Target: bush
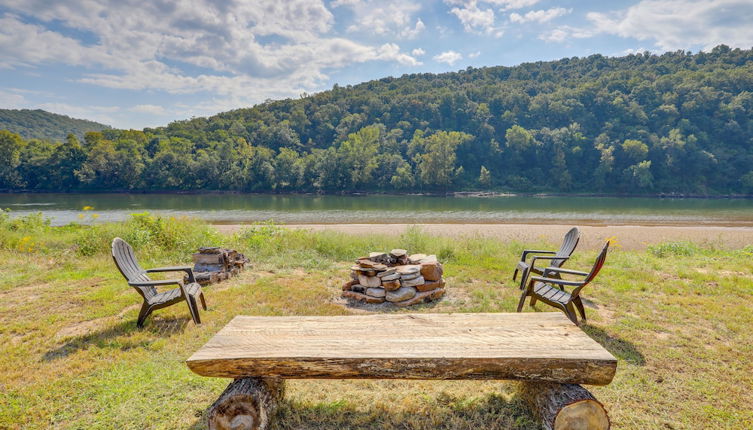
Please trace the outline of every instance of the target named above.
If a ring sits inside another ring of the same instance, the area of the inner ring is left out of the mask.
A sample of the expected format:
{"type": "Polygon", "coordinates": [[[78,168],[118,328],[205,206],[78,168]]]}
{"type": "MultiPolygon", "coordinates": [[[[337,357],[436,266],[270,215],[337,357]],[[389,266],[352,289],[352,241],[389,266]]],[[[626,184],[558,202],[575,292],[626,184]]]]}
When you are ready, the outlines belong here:
{"type": "Polygon", "coordinates": [[[0,230],[15,232],[37,232],[49,230],[51,222],[49,218],[45,218],[41,212],[34,213],[24,216],[13,218],[10,217],[10,211],[6,210],[0,209],[0,230]]]}
{"type": "Polygon", "coordinates": [[[658,257],[662,258],[668,256],[691,256],[697,254],[700,250],[697,245],[691,242],[667,242],[654,245],[648,247],[649,252],[658,257]]]}

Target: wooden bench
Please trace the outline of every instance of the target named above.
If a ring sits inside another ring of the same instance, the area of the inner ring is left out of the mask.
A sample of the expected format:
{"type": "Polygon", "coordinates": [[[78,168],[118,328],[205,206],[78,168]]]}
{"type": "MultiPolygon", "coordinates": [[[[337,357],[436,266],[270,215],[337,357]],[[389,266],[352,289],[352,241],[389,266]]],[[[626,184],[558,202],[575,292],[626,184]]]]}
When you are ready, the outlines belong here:
{"type": "Polygon", "coordinates": [[[616,370],[616,359],[559,312],[548,313],[382,314],[359,316],[313,316],[267,317],[237,316],[187,360],[188,367],[201,376],[236,378],[208,411],[209,429],[267,429],[278,401],[283,397],[284,379],[455,379],[520,380],[521,394],[529,403],[546,428],[609,428],[609,420],[604,408],[588,391],[577,384],[605,385],[611,382],[616,370]],[[396,326],[401,336],[394,336],[396,326]]]}

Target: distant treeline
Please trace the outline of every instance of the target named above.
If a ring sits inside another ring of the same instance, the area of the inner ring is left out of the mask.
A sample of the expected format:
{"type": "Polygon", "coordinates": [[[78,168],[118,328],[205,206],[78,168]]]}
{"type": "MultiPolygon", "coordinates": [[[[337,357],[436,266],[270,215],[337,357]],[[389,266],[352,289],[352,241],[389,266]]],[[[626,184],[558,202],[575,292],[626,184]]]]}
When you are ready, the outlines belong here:
{"type": "Polygon", "coordinates": [[[88,133],[82,142],[72,136],[60,143],[34,139],[26,141],[6,131],[0,135],[0,187],[55,191],[94,190],[228,190],[254,192],[444,191],[474,189],[494,189],[519,191],[720,194],[753,192],[753,50],[732,50],[722,45],[706,53],[671,52],[662,55],[638,54],[613,59],[599,55],[507,67],[471,68],[457,73],[408,75],[334,89],[310,96],[270,102],[205,118],[197,118],[143,131],[109,130],[88,133]]]}
{"type": "Polygon", "coordinates": [[[66,116],[40,110],[18,109],[0,109],[0,130],[5,129],[18,134],[25,139],[38,139],[63,140],[69,134],[73,134],[82,138],[88,131],[100,131],[111,127],[106,125],[91,121],[80,119],[76,119],[66,116]]]}

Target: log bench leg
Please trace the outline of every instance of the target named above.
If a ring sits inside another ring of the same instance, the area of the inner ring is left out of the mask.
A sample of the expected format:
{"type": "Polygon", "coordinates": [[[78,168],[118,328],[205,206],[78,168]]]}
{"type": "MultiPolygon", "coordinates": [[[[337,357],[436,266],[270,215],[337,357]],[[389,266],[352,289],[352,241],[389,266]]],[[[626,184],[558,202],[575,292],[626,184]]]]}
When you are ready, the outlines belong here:
{"type": "Polygon", "coordinates": [[[541,422],[545,430],[605,430],[610,428],[610,421],[604,406],[587,390],[578,384],[563,384],[540,381],[521,381],[519,387],[519,394],[530,406],[534,414],[541,422]]]}
{"type": "Polygon", "coordinates": [[[275,378],[239,378],[230,383],[226,389],[208,410],[208,426],[210,430],[267,430],[270,426],[271,420],[277,408],[278,404],[284,396],[284,380],[275,378]]]}

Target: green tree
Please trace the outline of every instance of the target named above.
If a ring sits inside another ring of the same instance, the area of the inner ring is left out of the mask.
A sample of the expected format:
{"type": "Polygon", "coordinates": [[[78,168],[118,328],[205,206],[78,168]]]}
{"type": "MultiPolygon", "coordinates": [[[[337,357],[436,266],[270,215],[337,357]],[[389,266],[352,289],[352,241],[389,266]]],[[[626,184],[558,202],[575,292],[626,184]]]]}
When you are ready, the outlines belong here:
{"type": "Polygon", "coordinates": [[[21,181],[16,170],[20,162],[20,155],[22,147],[25,144],[20,136],[7,130],[0,130],[0,188],[11,188],[20,184],[21,181]]]}
{"type": "Polygon", "coordinates": [[[632,180],[633,185],[637,186],[639,189],[644,190],[653,188],[653,175],[651,172],[651,161],[645,160],[629,167],[628,172],[632,180]]]}
{"type": "Polygon", "coordinates": [[[274,160],[274,165],[276,188],[283,190],[292,190],[301,181],[303,173],[302,166],[298,152],[288,148],[281,148],[274,160]]]}
{"type": "Polygon", "coordinates": [[[484,187],[488,187],[487,188],[491,186],[491,181],[492,181],[490,172],[486,167],[482,165],[480,169],[480,174],[478,180],[479,184],[484,187]]]}
{"type": "Polygon", "coordinates": [[[622,149],[628,159],[636,163],[646,159],[646,157],[648,154],[649,150],[648,146],[644,143],[638,140],[632,139],[626,139],[622,145],[622,149]]]}
{"type": "Polygon", "coordinates": [[[421,182],[425,185],[445,189],[450,186],[457,177],[456,162],[456,155],[455,150],[461,144],[473,138],[471,135],[460,132],[451,132],[439,131],[426,138],[424,145],[425,152],[420,155],[418,167],[421,182]]]}

